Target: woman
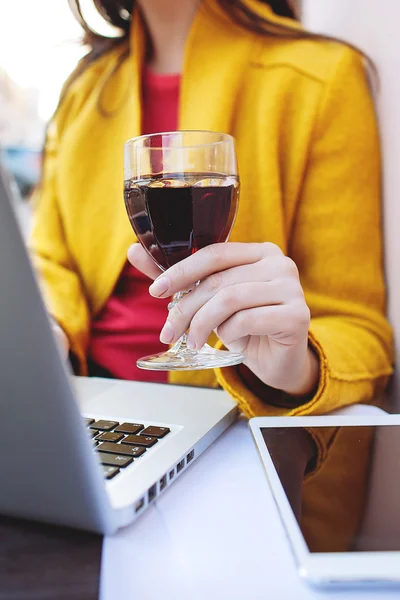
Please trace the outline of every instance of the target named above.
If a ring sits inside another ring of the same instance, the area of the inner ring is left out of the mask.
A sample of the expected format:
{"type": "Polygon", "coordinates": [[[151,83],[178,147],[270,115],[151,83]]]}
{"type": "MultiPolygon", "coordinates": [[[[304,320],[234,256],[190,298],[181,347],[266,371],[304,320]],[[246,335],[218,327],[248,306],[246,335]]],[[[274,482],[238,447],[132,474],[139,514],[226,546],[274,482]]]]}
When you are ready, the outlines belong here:
{"type": "MultiPolygon", "coordinates": [[[[286,0],[135,0],[97,0],[97,5],[106,18],[124,31],[121,39],[105,41],[85,30],[92,51],[68,83],[49,130],[42,187],[39,191],[32,245],[43,280],[50,312],[60,327],[78,372],[165,381],[166,374],[137,371],[135,358],[157,350],[159,331],[164,344],[170,343],[190,326],[189,343],[200,348],[214,329],[214,342],[245,353],[245,366],[210,371],[168,374],[168,381],[207,386],[221,385],[235,398],[246,415],[323,413],[355,402],[370,402],[383,391],[393,363],[391,332],[384,313],[385,299],[382,269],[379,146],[375,118],[361,57],[346,45],[316,38],[301,31],[286,0]],[[241,183],[240,209],[229,243],[206,248],[170,269],[148,289],[149,281],[160,273],[133,236],[122,201],[123,143],[137,134],[178,129],[222,130],[236,136],[241,183]],[[201,285],[166,316],[167,298],[200,278],[201,285]]],[[[322,458],[331,438],[328,434],[315,442],[322,458]]]]}

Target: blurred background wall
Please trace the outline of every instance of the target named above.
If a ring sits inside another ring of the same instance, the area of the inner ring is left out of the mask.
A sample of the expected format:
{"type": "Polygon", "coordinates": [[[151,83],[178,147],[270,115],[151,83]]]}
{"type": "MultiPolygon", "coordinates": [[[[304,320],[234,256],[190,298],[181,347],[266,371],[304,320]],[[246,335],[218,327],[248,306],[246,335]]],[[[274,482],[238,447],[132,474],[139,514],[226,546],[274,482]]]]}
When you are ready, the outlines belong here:
{"type": "MultiPolygon", "coordinates": [[[[13,173],[23,195],[27,197],[40,172],[40,154],[43,142],[46,123],[56,108],[60,91],[66,78],[86,51],[80,44],[81,29],[70,11],[67,0],[0,0],[0,148],[1,158],[13,173]]],[[[109,33],[111,28],[106,25],[93,8],[92,0],[83,0],[82,4],[84,13],[93,27],[99,31],[109,33]]]]}

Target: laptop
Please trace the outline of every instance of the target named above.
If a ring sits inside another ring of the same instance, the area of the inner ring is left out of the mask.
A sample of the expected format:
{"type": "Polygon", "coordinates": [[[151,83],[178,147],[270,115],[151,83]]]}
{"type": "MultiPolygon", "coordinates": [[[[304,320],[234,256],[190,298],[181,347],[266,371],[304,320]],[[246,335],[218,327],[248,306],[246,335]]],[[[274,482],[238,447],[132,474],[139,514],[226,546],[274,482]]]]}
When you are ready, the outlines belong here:
{"type": "Polygon", "coordinates": [[[400,481],[399,477],[400,435],[400,415],[389,415],[370,406],[371,415],[343,415],[292,417],[261,417],[250,420],[250,428],[290,545],[298,567],[299,575],[310,585],[320,588],[374,588],[382,590],[388,586],[400,590],[400,481]],[[323,467],[318,472],[302,482],[299,497],[285,471],[285,462],[281,457],[287,452],[288,444],[293,448],[302,437],[318,430],[331,438],[330,450],[323,467]]]}
{"type": "Polygon", "coordinates": [[[73,378],[59,351],[13,208],[14,201],[6,174],[0,170],[0,416],[2,427],[0,438],[0,514],[108,534],[134,521],[164,492],[233,421],[237,414],[237,406],[228,394],[221,390],[93,378],[73,378]]]}

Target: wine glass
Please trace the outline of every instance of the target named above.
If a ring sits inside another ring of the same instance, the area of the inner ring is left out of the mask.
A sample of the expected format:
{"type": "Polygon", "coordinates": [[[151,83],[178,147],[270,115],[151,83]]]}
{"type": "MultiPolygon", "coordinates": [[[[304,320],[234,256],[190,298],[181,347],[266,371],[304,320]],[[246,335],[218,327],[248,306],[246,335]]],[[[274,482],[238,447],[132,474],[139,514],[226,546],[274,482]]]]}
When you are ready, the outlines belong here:
{"type": "MultiPolygon", "coordinates": [[[[209,131],[178,131],[173,132],[139,136],[125,143],[124,180],[124,199],[130,222],[140,242],[154,262],[164,271],[207,245],[227,241],[236,216],[239,197],[239,182],[234,140],[230,135],[209,131]]],[[[142,358],[137,361],[137,366],[143,369],[160,370],[195,370],[228,366],[239,364],[245,359],[242,354],[213,348],[206,344],[201,350],[190,350],[186,343],[186,333],[167,351],[142,358]]],[[[184,290],[174,296],[169,309],[173,307],[189,290],[184,290]]],[[[193,288],[200,283],[193,281],[193,288]]]]}

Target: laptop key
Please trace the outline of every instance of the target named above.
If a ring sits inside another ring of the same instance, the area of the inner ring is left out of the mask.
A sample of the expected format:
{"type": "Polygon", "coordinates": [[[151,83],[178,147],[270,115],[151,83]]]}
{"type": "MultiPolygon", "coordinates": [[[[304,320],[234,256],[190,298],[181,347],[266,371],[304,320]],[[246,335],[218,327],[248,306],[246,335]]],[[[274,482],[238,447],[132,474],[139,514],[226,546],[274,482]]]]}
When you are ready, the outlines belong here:
{"type": "Polygon", "coordinates": [[[136,447],[132,446],[131,449],[134,453],[135,452],[134,456],[136,457],[140,457],[141,456],[146,452],[146,448],[137,446],[136,447]]]}
{"type": "Polygon", "coordinates": [[[134,447],[128,446],[130,445],[117,444],[109,442],[104,442],[97,447],[99,451],[113,454],[124,455],[134,457],[138,457],[142,455],[146,451],[145,448],[134,447]]]}
{"type": "Polygon", "coordinates": [[[121,440],[124,436],[122,433],[108,432],[101,433],[100,431],[100,433],[96,438],[96,440],[100,441],[117,442],[121,440]]]}
{"type": "Polygon", "coordinates": [[[119,423],[114,421],[103,420],[99,420],[89,426],[92,429],[97,429],[103,431],[109,431],[113,429],[117,426],[119,425],[119,423]]]}
{"type": "Polygon", "coordinates": [[[170,432],[170,428],[166,427],[149,426],[142,431],[141,430],[141,435],[146,436],[151,436],[155,437],[159,439],[162,438],[170,432]]]}
{"type": "Polygon", "coordinates": [[[152,437],[147,437],[139,435],[128,435],[123,441],[122,439],[121,445],[124,444],[128,444],[140,446],[145,446],[143,447],[149,448],[156,444],[158,440],[156,438],[152,437]]]}
{"type": "Polygon", "coordinates": [[[88,429],[89,436],[92,438],[93,438],[99,434],[100,433],[99,430],[88,429]]]}
{"type": "Polygon", "coordinates": [[[87,426],[89,426],[96,421],[92,418],[84,418],[84,420],[87,426]]]}
{"type": "Polygon", "coordinates": [[[102,465],[112,466],[120,468],[124,468],[133,462],[133,458],[128,456],[117,455],[104,453],[99,451],[98,455],[99,455],[102,465]]]}
{"type": "Polygon", "coordinates": [[[110,480],[120,472],[118,468],[111,466],[103,466],[103,472],[106,479],[110,480]]]}
{"type": "Polygon", "coordinates": [[[116,430],[114,431],[128,434],[136,434],[144,428],[144,424],[130,423],[123,423],[114,429],[116,430]]]}

